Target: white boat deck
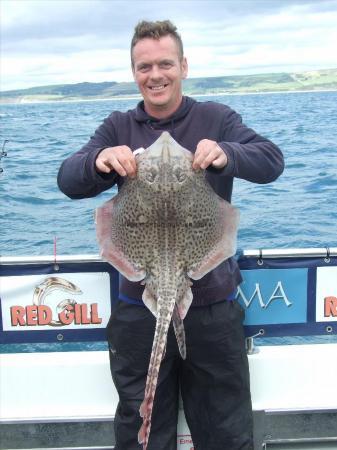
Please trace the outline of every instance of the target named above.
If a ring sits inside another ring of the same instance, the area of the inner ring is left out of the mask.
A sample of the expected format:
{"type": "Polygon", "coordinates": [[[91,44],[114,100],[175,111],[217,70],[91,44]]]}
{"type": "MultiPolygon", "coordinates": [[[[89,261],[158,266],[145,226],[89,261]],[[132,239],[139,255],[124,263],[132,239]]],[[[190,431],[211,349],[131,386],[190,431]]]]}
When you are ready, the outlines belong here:
{"type": "MultiPolygon", "coordinates": [[[[108,351],[85,352],[0,354],[1,375],[0,380],[0,395],[1,401],[0,422],[42,421],[101,420],[113,418],[118,398],[110,376],[108,351]]],[[[253,407],[254,411],[290,411],[337,410],[337,385],[336,381],[337,365],[337,344],[317,344],[311,345],[260,346],[258,353],[249,356],[253,407]]]]}

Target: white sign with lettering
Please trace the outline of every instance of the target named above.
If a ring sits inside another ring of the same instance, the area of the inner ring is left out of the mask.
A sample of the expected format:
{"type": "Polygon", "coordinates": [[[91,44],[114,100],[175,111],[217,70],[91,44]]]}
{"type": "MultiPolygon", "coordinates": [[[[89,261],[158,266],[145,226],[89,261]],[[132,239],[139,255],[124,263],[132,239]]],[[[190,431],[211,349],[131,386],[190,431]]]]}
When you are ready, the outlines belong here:
{"type": "Polygon", "coordinates": [[[89,329],[106,327],[111,313],[110,282],[110,275],[106,272],[84,272],[82,273],[60,273],[56,275],[47,275],[43,274],[35,275],[7,276],[1,277],[1,285],[0,289],[2,312],[3,331],[50,330],[54,328],[67,329],[89,329]]]}

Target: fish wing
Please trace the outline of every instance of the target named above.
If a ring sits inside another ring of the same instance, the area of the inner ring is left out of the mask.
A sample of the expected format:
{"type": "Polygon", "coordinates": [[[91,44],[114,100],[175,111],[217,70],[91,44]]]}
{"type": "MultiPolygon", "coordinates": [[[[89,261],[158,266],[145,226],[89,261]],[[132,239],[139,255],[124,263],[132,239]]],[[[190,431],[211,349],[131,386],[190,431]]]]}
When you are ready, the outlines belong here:
{"type": "Polygon", "coordinates": [[[226,201],[218,197],[216,200],[218,205],[217,220],[214,228],[209,232],[212,232],[216,238],[212,246],[205,252],[201,242],[200,246],[202,249],[200,253],[194,261],[190,260],[190,264],[187,273],[190,278],[194,280],[198,280],[215,268],[222,262],[235,254],[236,250],[236,242],[237,230],[239,222],[239,212],[236,208],[226,201]]]}
{"type": "Polygon", "coordinates": [[[100,207],[96,209],[96,213],[95,217],[96,221],[96,228],[97,238],[101,251],[101,256],[115,267],[122,274],[131,281],[140,281],[144,279],[146,274],[145,270],[137,266],[123,250],[119,244],[120,242],[120,234],[123,232],[118,225],[115,219],[115,212],[117,199],[114,197],[105,203],[100,207]],[[117,239],[112,239],[114,235],[117,239]]]}

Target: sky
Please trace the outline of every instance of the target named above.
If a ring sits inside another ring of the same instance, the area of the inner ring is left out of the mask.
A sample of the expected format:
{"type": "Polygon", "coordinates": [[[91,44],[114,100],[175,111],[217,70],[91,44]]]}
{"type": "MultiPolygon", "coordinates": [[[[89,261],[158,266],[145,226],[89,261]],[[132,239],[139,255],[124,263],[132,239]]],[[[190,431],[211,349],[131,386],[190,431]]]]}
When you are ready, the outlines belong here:
{"type": "Polygon", "coordinates": [[[1,49],[0,86],[1,91],[37,86],[85,82],[121,81],[133,81],[130,65],[129,47],[134,27],[140,20],[159,20],[170,19],[177,27],[183,39],[185,52],[189,65],[189,78],[279,72],[290,72],[307,71],[337,67],[337,0],[142,0],[0,0],[1,49]]]}

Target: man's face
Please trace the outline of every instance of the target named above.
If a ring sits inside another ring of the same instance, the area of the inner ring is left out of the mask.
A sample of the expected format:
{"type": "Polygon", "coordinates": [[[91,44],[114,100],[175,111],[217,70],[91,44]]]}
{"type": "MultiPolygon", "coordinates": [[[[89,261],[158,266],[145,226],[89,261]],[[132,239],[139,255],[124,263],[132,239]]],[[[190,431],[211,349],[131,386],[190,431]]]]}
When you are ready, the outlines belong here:
{"type": "Polygon", "coordinates": [[[139,41],[133,48],[133,72],[134,78],[143,97],[146,112],[151,115],[158,118],[163,118],[169,116],[179,107],[182,97],[182,81],[187,75],[187,62],[185,58],[180,58],[177,44],[172,36],[164,36],[158,40],[150,38],[145,38],[139,41]]]}

